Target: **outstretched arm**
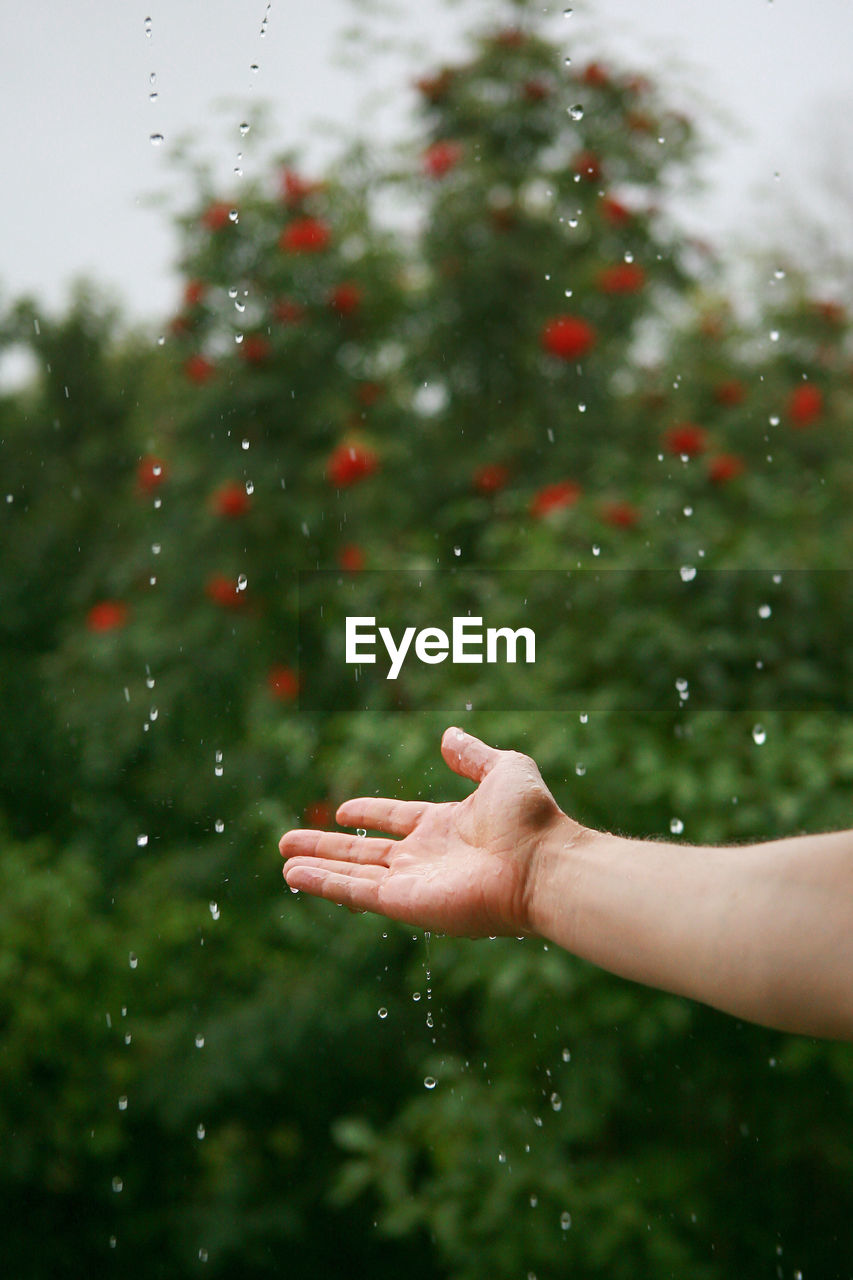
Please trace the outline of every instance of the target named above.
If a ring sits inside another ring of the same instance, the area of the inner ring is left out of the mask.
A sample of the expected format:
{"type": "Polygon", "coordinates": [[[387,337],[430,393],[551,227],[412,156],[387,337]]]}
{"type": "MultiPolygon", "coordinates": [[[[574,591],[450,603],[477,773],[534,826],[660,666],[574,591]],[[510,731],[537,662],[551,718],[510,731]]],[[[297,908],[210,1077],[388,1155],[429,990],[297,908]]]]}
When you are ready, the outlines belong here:
{"type": "Polygon", "coordinates": [[[730,848],[692,846],[628,839],[584,827],[562,812],[544,783],[534,760],[518,752],[497,750],[454,727],[443,734],[441,751],[452,770],[480,784],[464,801],[439,804],[364,797],[343,802],[335,816],[342,825],[390,833],[381,837],[298,829],[287,832],[280,842],[286,881],[293,888],[439,932],[471,936],[535,934],[624,977],[701,1001],[737,1016],[787,1031],[853,1040],[853,830],[730,848]]]}

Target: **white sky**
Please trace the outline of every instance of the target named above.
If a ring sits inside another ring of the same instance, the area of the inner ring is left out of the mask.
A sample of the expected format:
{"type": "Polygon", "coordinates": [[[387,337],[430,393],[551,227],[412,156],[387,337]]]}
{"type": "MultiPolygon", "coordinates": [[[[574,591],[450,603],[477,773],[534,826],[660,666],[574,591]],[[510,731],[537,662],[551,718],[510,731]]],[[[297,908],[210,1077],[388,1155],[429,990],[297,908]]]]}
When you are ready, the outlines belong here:
{"type": "MultiPolygon", "coordinates": [[[[230,182],[241,147],[246,176],[264,171],[263,155],[250,152],[238,129],[256,101],[271,102],[273,127],[267,153],[298,145],[318,167],[337,145],[335,130],[319,118],[378,138],[404,134],[411,119],[411,81],[458,48],[458,33],[474,19],[505,16],[508,6],[495,0],[473,0],[448,7],[437,0],[395,4],[391,17],[375,18],[379,29],[406,39],[414,50],[410,60],[372,52],[353,71],[335,63],[344,31],[359,17],[353,0],[93,0],[41,0],[36,6],[0,0],[0,126],[4,195],[0,209],[0,304],[29,291],[52,309],[64,304],[70,278],[84,273],[112,289],[132,317],[156,323],[173,311],[180,293],[172,264],[177,244],[165,209],[146,204],[146,196],[168,187],[176,204],[190,195],[168,163],[168,147],[186,130],[196,131],[223,178],[230,182]],[[164,134],[164,145],[152,146],[151,133],[164,134]],[[366,103],[384,92],[384,107],[366,103]]],[[[676,101],[707,121],[720,152],[708,171],[713,188],[688,214],[695,228],[722,244],[747,234],[755,239],[790,204],[800,201],[832,147],[853,150],[853,133],[840,127],[853,102],[849,62],[853,49],[852,0],[674,0],[575,0],[573,14],[563,17],[563,1],[551,6],[555,32],[577,62],[595,54],[651,71],[672,85],[676,101]],[[720,111],[728,115],[728,127],[713,118],[720,111]]]]}

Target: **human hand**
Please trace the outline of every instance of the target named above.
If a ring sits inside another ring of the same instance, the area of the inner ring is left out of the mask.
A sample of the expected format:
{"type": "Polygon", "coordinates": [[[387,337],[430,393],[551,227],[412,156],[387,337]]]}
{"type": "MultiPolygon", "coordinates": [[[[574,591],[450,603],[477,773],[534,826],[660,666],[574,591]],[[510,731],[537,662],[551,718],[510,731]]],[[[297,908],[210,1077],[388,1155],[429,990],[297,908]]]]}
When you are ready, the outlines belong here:
{"type": "Polygon", "coordinates": [[[439,933],[469,936],[520,935],[531,931],[531,898],[544,848],[559,834],[573,839],[584,830],[562,813],[531,758],[517,751],[496,749],[453,726],[442,735],[441,752],[451,770],[480,784],[464,801],[442,803],[363,797],[343,801],[335,813],[340,825],[388,832],[403,839],[353,835],[341,832],[294,829],[284,833],[278,848],[286,861],[282,872],[289,886],[356,909],[371,911],[439,933]]]}

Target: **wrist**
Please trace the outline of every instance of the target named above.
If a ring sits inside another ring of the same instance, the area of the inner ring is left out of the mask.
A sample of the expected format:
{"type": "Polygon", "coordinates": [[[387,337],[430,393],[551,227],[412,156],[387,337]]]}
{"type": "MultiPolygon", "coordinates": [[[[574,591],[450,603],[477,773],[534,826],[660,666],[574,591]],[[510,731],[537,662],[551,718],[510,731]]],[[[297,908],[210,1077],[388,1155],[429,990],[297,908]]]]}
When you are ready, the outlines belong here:
{"type": "Polygon", "coordinates": [[[544,833],[532,862],[528,879],[526,908],[527,932],[556,942],[570,951],[576,952],[579,933],[578,918],[583,897],[584,870],[597,847],[619,839],[608,833],[585,827],[560,811],[544,833]]]}

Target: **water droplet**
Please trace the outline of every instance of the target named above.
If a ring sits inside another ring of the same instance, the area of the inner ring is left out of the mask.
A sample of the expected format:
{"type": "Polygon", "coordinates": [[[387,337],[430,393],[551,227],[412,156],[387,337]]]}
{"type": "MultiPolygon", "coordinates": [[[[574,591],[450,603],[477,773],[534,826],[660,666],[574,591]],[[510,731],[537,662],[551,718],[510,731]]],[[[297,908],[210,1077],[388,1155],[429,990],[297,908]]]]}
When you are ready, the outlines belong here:
{"type": "Polygon", "coordinates": [[[584,113],[584,107],[580,104],[574,104],[568,108],[568,113],[573,121],[579,122],[583,119],[584,113]]]}
{"type": "Polygon", "coordinates": [[[774,343],[778,341],[780,335],[778,330],[771,330],[769,335],[770,339],[774,343]]]}
{"type": "Polygon", "coordinates": [[[205,1136],[205,1127],[202,1123],[198,1124],[196,1129],[196,1133],[198,1140],[203,1140],[205,1136]]]}
{"type": "Polygon", "coordinates": [[[669,824],[669,828],[672,833],[677,835],[683,833],[684,825],[683,821],[678,817],[672,817],[669,824]]]}
{"type": "Polygon", "coordinates": [[[129,965],[131,969],[136,969],[138,965],[138,956],[133,952],[129,952],[129,965]]]}
{"type": "Polygon", "coordinates": [[[255,63],[250,65],[250,71],[255,74],[259,71],[259,65],[255,63]]]}
{"type": "Polygon", "coordinates": [[[572,1223],[571,1214],[567,1211],[562,1211],[560,1218],[560,1223],[561,1229],[565,1231],[570,1228],[572,1223]]]}
{"type": "Polygon", "coordinates": [[[555,1092],[553,1092],[550,1097],[550,1103],[552,1108],[555,1112],[559,1112],[562,1107],[562,1100],[559,1094],[555,1092]]]}
{"type": "Polygon", "coordinates": [[[120,1193],[123,1189],[123,1179],[118,1176],[114,1176],[112,1180],[112,1190],[116,1193],[120,1193]]]}
{"type": "Polygon", "coordinates": [[[582,712],[579,716],[579,720],[582,725],[588,723],[588,713],[582,712]]]}
{"type": "Polygon", "coordinates": [[[763,619],[769,618],[772,613],[772,607],[768,604],[762,604],[758,609],[758,615],[763,619]]]}
{"type": "Polygon", "coordinates": [[[117,1237],[113,1235],[109,1239],[109,1246],[111,1249],[115,1249],[117,1244],[117,1237]]]}
{"type": "Polygon", "coordinates": [[[157,720],[159,712],[157,706],[152,706],[149,711],[149,720],[153,722],[157,720]]]}
{"type": "Polygon", "coordinates": [[[501,1151],[498,1155],[498,1162],[503,1164],[507,1163],[507,1157],[505,1152],[501,1151]]]}
{"type": "Polygon", "coordinates": [[[239,216],[238,210],[236,208],[232,208],[229,212],[228,216],[230,221],[235,224],[238,222],[239,216]]]}
{"type": "Polygon", "coordinates": [[[121,1111],[125,1111],[127,1108],[128,1100],[126,1095],[121,1095],[118,1100],[118,1109],[121,1111]]]}
{"type": "Polygon", "coordinates": [[[206,1248],[200,1247],[198,1251],[198,1257],[200,1262],[205,1263],[208,1261],[208,1252],[206,1248]]]}
{"type": "Polygon", "coordinates": [[[575,771],[576,775],[581,777],[585,775],[586,771],[586,765],[578,761],[575,766],[575,771]]]}
{"type": "Polygon", "coordinates": [[[685,517],[691,517],[693,513],[693,509],[692,506],[685,506],[683,509],[683,513],[685,517]]]}
{"type": "Polygon", "coordinates": [[[223,833],[225,824],[223,820],[220,818],[215,821],[214,825],[216,833],[223,833]]]}
{"type": "Polygon", "coordinates": [[[214,920],[218,920],[220,917],[220,910],[216,901],[210,901],[209,906],[210,914],[214,920]]]}
{"type": "Polygon", "coordinates": [[[131,1044],[132,1037],[131,1033],[126,1033],[124,1037],[124,1041],[127,1046],[131,1044]]]}
{"type": "Polygon", "coordinates": [[[694,580],[696,576],[696,568],[693,566],[689,566],[685,565],[680,568],[680,576],[682,581],[686,583],[694,580]]]}
{"type": "Polygon", "coordinates": [[[779,268],[774,271],[774,278],[778,280],[785,279],[786,273],[783,269],[779,268]]]}
{"type": "Polygon", "coordinates": [[[152,20],[150,16],[146,16],[144,20],[144,29],[146,37],[150,39],[152,32],[152,20]]]}
{"type": "Polygon", "coordinates": [[[237,591],[244,591],[247,586],[247,577],[244,573],[238,576],[237,583],[237,591]]]}
{"type": "Polygon", "coordinates": [[[195,1037],[195,1047],[199,1049],[203,1048],[205,1044],[205,1038],[203,1034],[199,1033],[195,1037]]]}
{"type": "Polygon", "coordinates": [[[245,488],[247,495],[251,496],[254,492],[254,483],[251,481],[246,481],[245,488]]]}
{"type": "Polygon", "coordinates": [[[752,737],[756,744],[761,745],[766,741],[766,730],[759,723],[752,728],[752,737]]]}
{"type": "Polygon", "coordinates": [[[241,442],[241,447],[244,451],[248,451],[250,447],[250,443],[248,439],[243,439],[241,442]]]}
{"type": "Polygon", "coordinates": [[[571,1058],[571,1054],[569,1048],[564,1048],[562,1051],[562,1060],[565,1062],[569,1062],[571,1058]]]}
{"type": "Polygon", "coordinates": [[[426,1024],[428,1028],[432,1029],[434,1025],[433,1015],[431,1011],[428,1011],[426,1017],[426,1024]]]}
{"type": "Polygon", "coordinates": [[[457,557],[461,556],[461,547],[457,546],[453,546],[453,554],[457,557]]]}
{"type": "Polygon", "coordinates": [[[140,833],[137,837],[136,842],[138,847],[143,847],[147,846],[148,842],[148,834],[140,833]]]}
{"type": "Polygon", "coordinates": [[[429,1090],[435,1089],[436,1084],[436,1079],[430,1076],[426,1076],[424,1079],[424,1087],[429,1090]]]}
{"type": "Polygon", "coordinates": [[[378,1017],[382,1020],[386,1019],[388,1015],[388,1010],[384,1007],[380,1007],[377,1012],[378,1013],[378,1017]]]}
{"type": "Polygon", "coordinates": [[[537,1207],[538,1203],[538,1198],[535,1194],[531,1194],[529,1198],[529,1202],[531,1207],[537,1207]]]}
{"type": "Polygon", "coordinates": [[[162,547],[160,543],[152,543],[151,550],[154,555],[158,555],[161,553],[162,547]]]}
{"type": "Polygon", "coordinates": [[[157,132],[150,134],[150,143],[154,146],[160,146],[164,141],[164,134],[157,132]]]}
{"type": "Polygon", "coordinates": [[[159,96],[158,91],[152,90],[149,94],[149,101],[153,103],[157,101],[159,96]]]}
{"type": "MultiPolygon", "coordinates": [[[[234,334],[235,343],[238,345],[242,344],[244,337],[243,333],[242,332],[234,334]]],[[[239,304],[235,304],[239,308],[239,304]]]]}
{"type": "Polygon", "coordinates": [[[241,136],[245,136],[249,132],[251,127],[249,123],[244,121],[240,123],[239,130],[241,136]]]}
{"type": "Polygon", "coordinates": [[[356,828],[356,834],[358,838],[366,838],[367,833],[367,829],[363,828],[356,828]]]}
{"type": "Polygon", "coordinates": [[[412,996],[413,1001],[418,1002],[421,998],[421,994],[419,991],[415,991],[412,996]]]}

